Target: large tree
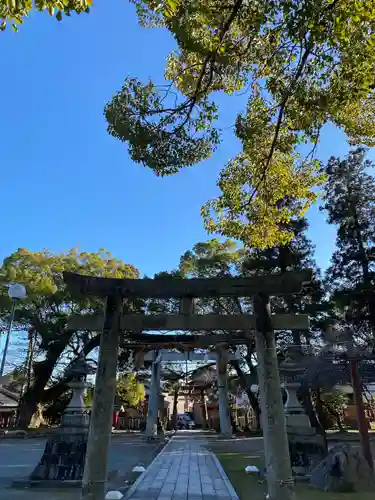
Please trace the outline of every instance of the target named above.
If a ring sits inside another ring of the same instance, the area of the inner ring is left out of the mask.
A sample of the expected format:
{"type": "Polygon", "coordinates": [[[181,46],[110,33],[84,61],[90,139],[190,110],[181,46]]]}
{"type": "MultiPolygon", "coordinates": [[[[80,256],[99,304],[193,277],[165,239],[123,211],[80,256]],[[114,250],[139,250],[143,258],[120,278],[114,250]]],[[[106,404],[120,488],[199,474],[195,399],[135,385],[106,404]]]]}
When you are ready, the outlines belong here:
{"type": "Polygon", "coordinates": [[[215,122],[220,114],[215,96],[219,91],[233,96],[239,91],[247,96],[247,105],[236,121],[235,134],[242,144],[242,151],[221,171],[218,182],[220,193],[217,199],[207,203],[202,210],[207,230],[244,241],[249,246],[263,247],[283,243],[293,236],[283,226],[284,222],[303,215],[318,194],[313,188],[323,182],[318,163],[311,161],[324,124],[329,122],[344,130],[351,143],[373,145],[375,136],[374,117],[375,104],[374,87],[375,52],[375,5],[373,0],[267,0],[257,1],[235,0],[131,0],[136,6],[141,26],[164,26],[173,36],[177,45],[168,58],[164,84],[141,82],[132,77],[127,78],[122,88],[105,109],[109,133],[127,143],[132,160],[152,169],[158,175],[170,175],[211,156],[220,141],[220,131],[215,122]],[[298,154],[300,144],[311,144],[311,152],[304,158],[298,154]],[[285,205],[285,197],[294,202],[285,205]]]}
{"type": "Polygon", "coordinates": [[[277,313],[302,314],[308,314],[310,319],[310,328],[308,332],[293,331],[291,335],[286,332],[280,332],[278,336],[280,345],[293,343],[297,345],[308,344],[314,339],[320,336],[322,323],[322,314],[326,307],[323,301],[324,291],[320,276],[320,272],[314,260],[314,247],[307,236],[308,223],[303,217],[284,225],[284,230],[288,231],[294,236],[288,243],[261,250],[252,248],[244,250],[241,272],[242,275],[251,276],[267,275],[309,269],[313,270],[313,280],[301,294],[272,298],[273,311],[277,313]]]}
{"type": "MultiPolygon", "coordinates": [[[[280,351],[285,347],[293,344],[301,347],[310,345],[320,339],[322,318],[324,315],[323,290],[320,280],[320,274],[314,260],[314,248],[306,235],[307,223],[305,219],[300,219],[290,224],[290,229],[294,234],[293,239],[287,244],[264,250],[240,248],[237,244],[230,240],[221,241],[217,239],[197,243],[192,250],[185,253],[180,260],[179,272],[186,278],[198,277],[202,278],[232,276],[244,276],[267,275],[309,268],[314,270],[314,278],[308,289],[303,294],[289,296],[285,298],[272,298],[273,311],[277,313],[308,314],[310,319],[310,330],[306,332],[293,331],[277,332],[277,341],[280,351]]],[[[241,387],[247,394],[254,410],[259,418],[260,410],[258,400],[250,389],[250,385],[257,382],[256,356],[254,334],[248,338],[246,349],[242,349],[242,360],[232,360],[232,366],[236,370],[241,387]]],[[[247,314],[252,312],[252,304],[246,300],[237,300],[221,297],[196,301],[199,312],[222,314],[247,314]]],[[[306,407],[308,411],[312,422],[316,426],[320,426],[314,413],[307,389],[303,394],[306,407]]]]}
{"type": "MultiPolygon", "coordinates": [[[[205,242],[200,242],[195,245],[191,251],[187,251],[180,259],[179,271],[184,278],[206,278],[232,276],[238,276],[241,270],[243,261],[243,252],[239,246],[233,241],[229,240],[221,241],[218,239],[212,239],[205,242]]],[[[251,390],[251,385],[256,382],[256,365],[254,355],[255,345],[252,337],[243,351],[243,356],[242,360],[233,360],[231,363],[236,372],[243,391],[245,391],[255,413],[258,418],[258,424],[260,425],[259,417],[260,411],[258,400],[256,396],[251,390]]],[[[208,299],[200,299],[197,303],[197,307],[203,312],[207,314],[213,313],[218,314],[232,314],[245,313],[249,312],[249,305],[243,301],[226,297],[214,298],[208,299]]],[[[235,351],[235,347],[231,349],[235,351]]]]}
{"type": "Polygon", "coordinates": [[[55,254],[48,251],[34,252],[23,249],[19,249],[4,260],[3,265],[0,269],[0,282],[3,295],[1,302],[3,309],[9,310],[10,304],[6,294],[6,285],[13,282],[24,284],[28,294],[27,299],[17,306],[16,325],[21,325],[26,330],[37,333],[37,355],[34,359],[32,383],[23,396],[20,406],[20,425],[27,427],[38,412],[38,408],[61,394],[65,389],[65,375],[59,371],[59,363],[62,369],[82,353],[88,354],[99,345],[100,335],[86,332],[72,332],[67,330],[67,319],[72,314],[103,311],[103,303],[100,299],[72,296],[63,284],[62,271],[71,271],[89,275],[124,278],[136,278],[139,274],[134,267],[115,258],[108,252],[101,250],[97,253],[80,252],[76,248],[65,253],[55,254]]]}
{"type": "Polygon", "coordinates": [[[349,152],[345,159],[331,157],[325,168],[327,179],[324,191],[324,203],[322,208],[327,214],[328,223],[337,227],[336,247],[331,260],[331,265],[327,271],[326,276],[329,291],[332,299],[341,311],[350,305],[352,320],[356,325],[357,334],[361,332],[374,339],[375,325],[375,299],[374,295],[375,273],[375,254],[374,250],[375,236],[375,182],[371,172],[375,164],[365,159],[366,149],[359,148],[349,152]]]}
{"type": "MultiPolygon", "coordinates": [[[[307,221],[303,218],[292,221],[284,227],[293,233],[293,239],[288,243],[263,250],[255,249],[249,249],[245,251],[241,271],[243,275],[266,275],[308,269],[313,270],[313,280],[301,294],[282,297],[273,297],[271,301],[273,312],[281,314],[285,313],[292,314],[308,314],[310,322],[310,327],[308,331],[282,331],[276,332],[276,339],[281,359],[284,349],[293,346],[299,357],[305,356],[306,365],[309,366],[308,360],[311,353],[311,347],[317,348],[322,342],[322,330],[328,306],[324,300],[325,291],[321,281],[320,272],[316,265],[314,258],[314,248],[306,233],[308,228],[307,221]]],[[[319,430],[323,431],[313,407],[310,391],[307,383],[302,385],[300,393],[311,424],[319,430]]]]}

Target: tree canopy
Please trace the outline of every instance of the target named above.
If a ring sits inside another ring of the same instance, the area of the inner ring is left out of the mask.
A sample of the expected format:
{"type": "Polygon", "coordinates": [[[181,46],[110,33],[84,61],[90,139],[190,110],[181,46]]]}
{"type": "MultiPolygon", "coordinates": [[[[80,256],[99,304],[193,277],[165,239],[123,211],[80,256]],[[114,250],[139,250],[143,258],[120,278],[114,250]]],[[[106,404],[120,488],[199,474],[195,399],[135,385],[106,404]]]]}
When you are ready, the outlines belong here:
{"type": "MultiPolygon", "coordinates": [[[[327,214],[328,223],[337,226],[336,248],[332,256],[331,264],[326,274],[326,282],[331,298],[341,312],[346,308],[350,306],[353,325],[358,334],[361,329],[362,334],[370,329],[371,333],[370,338],[374,340],[375,318],[375,301],[373,292],[375,280],[375,256],[374,252],[375,232],[375,182],[371,172],[375,164],[366,158],[366,151],[363,147],[351,150],[345,159],[331,157],[325,167],[328,178],[324,190],[324,203],[322,208],[327,214]]],[[[344,322],[349,322],[347,317],[344,322]]]]}
{"type": "Polygon", "coordinates": [[[79,14],[83,12],[88,13],[93,3],[93,0],[8,0],[0,0],[0,30],[4,31],[6,29],[8,21],[10,23],[14,31],[18,30],[17,26],[23,23],[23,18],[28,17],[33,10],[41,11],[47,11],[51,17],[55,15],[58,21],[62,20],[64,16],[70,16],[72,12],[79,14]]]}
{"type": "Polygon", "coordinates": [[[89,275],[124,278],[138,278],[138,271],[132,266],[114,257],[108,252],[101,250],[97,253],[81,252],[76,248],[65,253],[55,254],[46,250],[34,252],[24,249],[19,249],[4,260],[3,265],[0,269],[1,300],[0,305],[3,310],[10,310],[10,300],[7,295],[6,285],[13,282],[24,284],[28,294],[26,300],[18,305],[15,324],[21,326],[26,330],[37,333],[37,354],[33,366],[33,383],[23,398],[25,411],[21,416],[25,416],[25,421],[29,421],[36,409],[37,404],[46,402],[53,395],[65,389],[64,381],[59,378],[52,380],[63,357],[72,361],[82,352],[88,354],[99,345],[100,335],[83,332],[70,332],[66,328],[68,318],[71,314],[83,312],[103,312],[103,302],[95,297],[82,297],[72,296],[64,285],[62,272],[71,271],[89,275]]]}
{"type": "Polygon", "coordinates": [[[307,0],[300,2],[289,0],[265,0],[259,1],[227,0],[130,0],[135,4],[141,25],[164,27],[173,35],[178,47],[168,57],[164,83],[142,82],[133,77],[127,78],[122,88],[105,107],[109,133],[127,143],[132,160],[152,169],[158,176],[170,175],[210,157],[220,142],[221,134],[216,122],[220,112],[215,98],[217,92],[235,95],[239,92],[247,95],[247,106],[236,120],[235,133],[242,145],[242,151],[228,162],[219,175],[218,186],[221,194],[202,208],[206,229],[233,238],[240,239],[250,246],[268,247],[291,240],[292,235],[282,224],[302,216],[317,196],[316,188],[325,180],[314,155],[323,125],[332,123],[343,130],[351,143],[373,145],[375,137],[374,115],[375,23],[375,3],[371,0],[307,0]],[[311,152],[302,157],[300,153],[300,145],[308,145],[311,152]]]}
{"type": "Polygon", "coordinates": [[[138,381],[135,373],[128,373],[120,376],[117,382],[116,391],[121,400],[125,403],[131,407],[135,407],[139,406],[140,402],[145,399],[145,389],[143,384],[138,381]]]}

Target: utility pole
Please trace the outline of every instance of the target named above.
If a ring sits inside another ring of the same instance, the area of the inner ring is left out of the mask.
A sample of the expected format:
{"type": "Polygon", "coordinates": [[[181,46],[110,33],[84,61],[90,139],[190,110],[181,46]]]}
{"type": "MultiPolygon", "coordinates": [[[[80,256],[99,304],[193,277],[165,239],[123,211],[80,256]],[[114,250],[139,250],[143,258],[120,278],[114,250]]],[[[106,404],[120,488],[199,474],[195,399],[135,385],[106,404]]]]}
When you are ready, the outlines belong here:
{"type": "Polygon", "coordinates": [[[3,376],[5,367],[6,361],[10,340],[14,318],[16,305],[18,301],[26,298],[26,291],[25,287],[21,284],[11,284],[8,289],[8,295],[12,301],[11,313],[9,322],[3,354],[0,367],[0,376],[3,376]]]}

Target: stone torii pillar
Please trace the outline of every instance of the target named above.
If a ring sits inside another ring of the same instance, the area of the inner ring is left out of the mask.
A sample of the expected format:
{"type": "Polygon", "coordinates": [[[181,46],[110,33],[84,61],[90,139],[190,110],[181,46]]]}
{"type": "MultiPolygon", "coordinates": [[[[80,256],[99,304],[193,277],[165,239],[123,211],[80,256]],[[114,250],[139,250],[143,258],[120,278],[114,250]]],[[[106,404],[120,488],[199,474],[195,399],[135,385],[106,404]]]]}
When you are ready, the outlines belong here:
{"type": "Polygon", "coordinates": [[[122,311],[122,300],[120,296],[107,296],[104,324],[100,344],[98,366],[96,377],[94,396],[91,415],[85,465],[82,483],[81,500],[104,500],[108,468],[108,458],[111,435],[113,410],[116,387],[116,378],[119,341],[119,318],[122,311]]]}
{"type": "MultiPolygon", "coordinates": [[[[268,492],[272,500],[294,500],[294,483],[291,473],[286,428],[281,395],[275,343],[273,330],[298,330],[306,323],[302,315],[271,315],[268,295],[281,296],[300,293],[304,284],[311,282],[312,270],[301,270],[274,275],[228,278],[230,277],[159,280],[141,279],[126,279],[85,276],[64,271],[64,280],[72,292],[104,298],[120,296],[125,299],[146,299],[150,298],[165,299],[181,299],[180,315],[126,315],[118,317],[119,308],[113,308],[111,316],[107,303],[106,324],[103,332],[99,360],[99,365],[86,461],[86,468],[83,483],[85,500],[102,500],[105,480],[116,377],[115,361],[117,354],[119,331],[159,330],[178,331],[232,330],[241,331],[256,328],[256,345],[258,353],[260,394],[266,451],[268,492]],[[244,315],[194,315],[194,298],[221,297],[253,297],[255,317],[244,315]]],[[[230,428],[230,424],[226,378],[219,355],[218,359],[220,406],[222,429],[226,434],[230,428]]],[[[84,315],[75,330],[98,331],[102,328],[102,318],[91,318],[84,315]]],[[[231,344],[230,340],[216,340],[220,345],[231,344]]]]}
{"type": "Polygon", "coordinates": [[[219,348],[217,352],[217,381],[219,397],[219,407],[220,429],[220,434],[224,437],[228,437],[232,436],[232,430],[230,414],[229,400],[228,396],[227,375],[228,353],[227,348],[219,348]]]}
{"type": "Polygon", "coordinates": [[[151,379],[151,384],[148,405],[147,421],[146,430],[146,438],[157,438],[158,434],[158,420],[159,406],[160,380],[161,358],[161,354],[156,351],[154,353],[154,359],[152,364],[151,379]]]}
{"type": "Polygon", "coordinates": [[[269,295],[261,293],[254,297],[253,303],[257,321],[255,336],[256,349],[258,361],[258,372],[262,427],[266,464],[268,493],[271,500],[295,500],[293,481],[286,427],[286,422],[280,387],[281,386],[278,366],[276,345],[272,321],[269,295]]]}

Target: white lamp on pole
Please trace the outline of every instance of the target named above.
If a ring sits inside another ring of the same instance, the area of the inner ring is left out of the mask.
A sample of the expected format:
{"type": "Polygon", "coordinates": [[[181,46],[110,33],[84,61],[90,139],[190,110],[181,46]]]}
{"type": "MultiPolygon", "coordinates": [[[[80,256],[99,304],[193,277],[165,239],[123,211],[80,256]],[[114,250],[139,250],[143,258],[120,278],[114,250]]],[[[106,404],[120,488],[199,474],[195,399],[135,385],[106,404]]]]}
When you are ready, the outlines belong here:
{"type": "Polygon", "coordinates": [[[2,358],[0,369],[0,376],[3,376],[6,361],[7,353],[9,346],[10,337],[14,318],[16,304],[17,302],[26,298],[26,291],[25,287],[21,284],[11,284],[8,289],[8,295],[12,300],[11,316],[10,317],[7,333],[5,345],[2,358]]]}

